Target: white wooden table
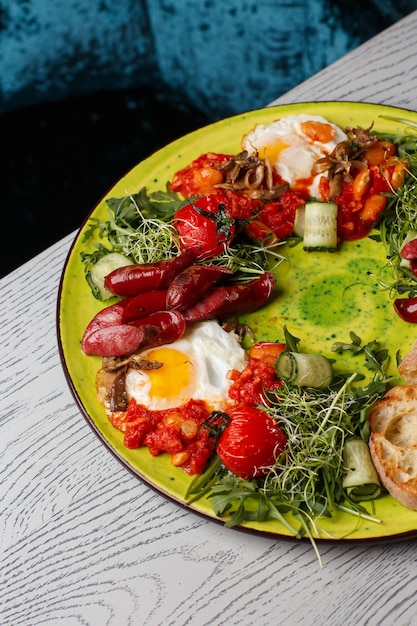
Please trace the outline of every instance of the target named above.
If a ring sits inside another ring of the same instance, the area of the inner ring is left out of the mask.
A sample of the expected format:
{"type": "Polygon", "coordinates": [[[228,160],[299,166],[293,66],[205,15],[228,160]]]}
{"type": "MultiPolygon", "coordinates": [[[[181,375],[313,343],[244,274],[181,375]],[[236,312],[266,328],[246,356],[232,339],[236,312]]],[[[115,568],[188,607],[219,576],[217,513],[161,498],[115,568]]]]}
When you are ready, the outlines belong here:
{"type": "MultiPolygon", "coordinates": [[[[0,540],[1,544],[0,625],[94,625],[211,625],[308,625],[377,624],[381,626],[417,624],[416,591],[417,552],[415,539],[385,544],[321,544],[324,567],[320,569],[310,544],[277,540],[226,529],[166,500],[136,479],[106,450],[84,420],[69,391],[59,359],[55,327],[57,291],[62,268],[74,234],[70,235],[1,280],[1,421],[0,540]]],[[[347,100],[389,104],[417,110],[417,11],[277,100],[274,104],[318,100],[347,100]]]]}

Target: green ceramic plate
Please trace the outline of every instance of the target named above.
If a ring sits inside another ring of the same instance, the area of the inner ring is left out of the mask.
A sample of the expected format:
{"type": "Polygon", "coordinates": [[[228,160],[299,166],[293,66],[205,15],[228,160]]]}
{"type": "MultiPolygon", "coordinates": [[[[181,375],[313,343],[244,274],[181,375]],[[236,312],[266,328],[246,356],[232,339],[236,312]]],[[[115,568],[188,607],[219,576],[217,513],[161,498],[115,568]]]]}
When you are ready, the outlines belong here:
{"type": "MultiPolygon", "coordinates": [[[[320,102],[270,107],[225,119],[178,139],[137,165],[115,184],[95,207],[78,233],[67,258],[61,280],[58,303],[58,337],[63,366],[74,397],[87,421],[103,442],[130,471],[155,490],[185,507],[184,498],[190,479],[182,470],[172,466],[167,455],[152,457],[146,449],[128,450],[122,445],[122,435],[109,424],[103,408],[96,400],[94,381],[101,359],[82,355],[79,342],[87,324],[102,305],[93,298],[86,283],[79,253],[86,248],[81,239],[90,216],[106,218],[105,199],[135,193],[144,185],[151,191],[164,188],[175,172],[206,151],[238,153],[242,136],[256,123],[269,123],[285,115],[304,113],[318,114],[343,127],[349,125],[367,128],[373,123],[376,130],[405,133],[405,125],[383,118],[387,116],[401,117],[417,122],[417,113],[379,105],[345,102],[320,102]]],[[[278,294],[271,304],[248,317],[258,340],[282,339],[282,328],[285,323],[291,332],[302,339],[303,349],[331,355],[330,348],[335,340],[349,340],[349,332],[354,331],[365,342],[375,339],[386,341],[393,356],[399,348],[405,356],[416,336],[416,327],[403,322],[395,315],[387,292],[378,291],[375,281],[368,273],[378,270],[384,263],[384,251],[381,245],[368,239],[343,245],[341,250],[330,256],[324,253],[305,254],[300,246],[288,251],[289,262],[282,266],[278,275],[278,294]]],[[[382,523],[358,522],[343,513],[320,522],[321,534],[319,538],[329,540],[371,541],[409,536],[417,531],[417,513],[408,510],[387,495],[378,500],[372,512],[382,523]]],[[[290,536],[285,527],[274,521],[244,525],[244,530],[284,538],[290,536]]],[[[208,502],[203,500],[191,505],[190,509],[213,520],[224,522],[215,517],[208,502]]]]}

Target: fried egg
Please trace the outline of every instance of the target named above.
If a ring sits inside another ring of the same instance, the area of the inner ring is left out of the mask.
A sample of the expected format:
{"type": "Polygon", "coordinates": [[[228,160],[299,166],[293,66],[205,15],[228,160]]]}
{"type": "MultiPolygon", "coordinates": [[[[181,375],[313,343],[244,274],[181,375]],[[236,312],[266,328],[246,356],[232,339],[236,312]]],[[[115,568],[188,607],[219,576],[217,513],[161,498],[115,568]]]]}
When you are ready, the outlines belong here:
{"type": "Polygon", "coordinates": [[[338,143],[347,139],[346,135],[339,127],[320,116],[300,114],[286,116],[268,125],[257,125],[247,134],[242,138],[242,149],[247,150],[250,155],[258,154],[259,158],[267,158],[276,172],[294,189],[305,188],[311,196],[321,199],[318,188],[318,182],[321,176],[325,174],[312,175],[312,169],[315,161],[331,154],[338,143]]]}
{"type": "Polygon", "coordinates": [[[133,398],[139,403],[153,410],[163,410],[180,406],[191,399],[204,400],[210,410],[223,410],[231,403],[228,397],[228,390],[233,381],[227,380],[227,372],[232,369],[242,371],[247,362],[246,354],[235,334],[224,331],[216,320],[197,322],[189,326],[182,338],[172,343],[157,347],[141,353],[142,358],[163,364],[156,370],[136,370],[132,368],[127,372],[125,386],[128,398],[133,398]]]}

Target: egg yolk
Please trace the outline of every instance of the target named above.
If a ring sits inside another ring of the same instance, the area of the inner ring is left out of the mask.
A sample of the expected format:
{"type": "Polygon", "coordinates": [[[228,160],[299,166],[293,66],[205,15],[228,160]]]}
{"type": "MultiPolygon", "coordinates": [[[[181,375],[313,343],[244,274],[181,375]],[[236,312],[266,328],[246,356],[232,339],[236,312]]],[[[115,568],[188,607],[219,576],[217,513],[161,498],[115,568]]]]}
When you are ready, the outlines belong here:
{"type": "Polygon", "coordinates": [[[258,152],[260,158],[266,158],[272,163],[276,163],[279,159],[280,153],[291,145],[278,138],[268,144],[259,149],[258,152]]]}
{"type": "Polygon", "coordinates": [[[192,363],[187,355],[175,349],[171,349],[164,347],[151,350],[146,357],[163,364],[159,369],[146,371],[151,384],[149,393],[151,398],[162,398],[168,400],[175,398],[180,390],[185,390],[190,386],[194,375],[194,369],[192,363]]]}
{"type": "Polygon", "coordinates": [[[333,140],[335,135],[334,129],[330,124],[326,124],[321,122],[313,121],[309,120],[300,124],[301,132],[312,141],[315,142],[327,143],[333,140]]]}

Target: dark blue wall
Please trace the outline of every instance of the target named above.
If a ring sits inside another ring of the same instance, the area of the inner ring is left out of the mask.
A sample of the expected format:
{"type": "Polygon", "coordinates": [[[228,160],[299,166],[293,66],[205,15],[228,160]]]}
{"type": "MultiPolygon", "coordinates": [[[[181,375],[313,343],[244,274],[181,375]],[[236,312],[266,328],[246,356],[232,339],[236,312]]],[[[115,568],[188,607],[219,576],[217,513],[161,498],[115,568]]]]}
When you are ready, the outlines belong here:
{"type": "Polygon", "coordinates": [[[417,0],[385,0],[362,2],[323,0],[157,0],[0,0],[0,113],[19,107],[102,90],[130,88],[152,85],[158,90],[171,89],[190,100],[213,118],[264,105],[416,8],[417,0]]]}

